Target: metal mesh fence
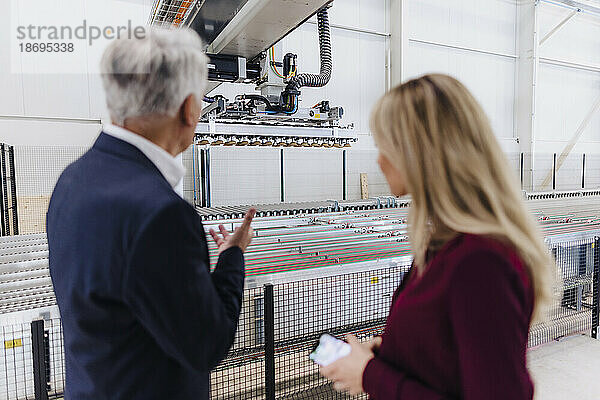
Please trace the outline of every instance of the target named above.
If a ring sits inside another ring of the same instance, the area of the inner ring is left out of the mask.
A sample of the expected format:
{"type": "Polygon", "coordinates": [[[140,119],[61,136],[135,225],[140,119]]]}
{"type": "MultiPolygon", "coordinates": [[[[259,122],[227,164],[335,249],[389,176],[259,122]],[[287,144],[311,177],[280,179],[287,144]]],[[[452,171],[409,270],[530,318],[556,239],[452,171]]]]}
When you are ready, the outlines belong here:
{"type": "Polygon", "coordinates": [[[394,291],[400,284],[409,266],[400,266],[371,272],[360,272],[344,275],[320,278],[312,280],[286,283],[274,286],[274,322],[276,389],[276,398],[306,398],[335,399],[348,397],[334,392],[331,386],[319,373],[318,368],[308,357],[312,347],[324,332],[343,338],[345,334],[352,333],[361,338],[372,337],[382,332],[394,291]]]}
{"type": "Polygon", "coordinates": [[[582,154],[570,154],[562,159],[558,153],[556,157],[555,186],[558,190],[574,190],[581,189],[582,185],[584,162],[582,154]]]}
{"type": "Polygon", "coordinates": [[[531,347],[546,343],[560,337],[579,332],[588,332],[592,329],[593,323],[592,319],[594,306],[593,297],[595,287],[593,283],[594,273],[598,274],[597,250],[598,240],[591,238],[555,244],[552,248],[552,252],[555,258],[557,266],[556,271],[556,278],[559,283],[558,288],[555,292],[555,300],[550,309],[548,321],[531,326],[528,346],[531,347]]]}
{"type": "Polygon", "coordinates": [[[522,189],[528,191],[564,191],[584,189],[592,189],[600,187],[600,169],[600,159],[597,155],[577,153],[569,154],[561,158],[561,154],[555,153],[537,153],[533,156],[529,153],[514,153],[508,155],[510,164],[518,168],[517,172],[521,181],[522,189]]]}
{"type": "Polygon", "coordinates": [[[20,233],[24,234],[45,232],[45,219],[51,194],[58,179],[65,168],[80,157],[88,148],[81,146],[15,146],[15,166],[17,183],[16,187],[20,233]]]}
{"type": "Polygon", "coordinates": [[[32,323],[25,323],[8,325],[1,328],[3,346],[0,353],[2,360],[0,367],[0,400],[15,400],[40,399],[40,390],[36,390],[36,379],[40,382],[45,398],[53,398],[61,396],[64,392],[65,372],[64,347],[63,343],[62,326],[60,319],[51,319],[47,320],[37,320],[32,323]],[[37,329],[41,329],[38,333],[43,341],[42,346],[35,346],[34,339],[37,329]],[[38,369],[33,360],[38,355],[43,362],[38,369]]]}
{"type": "MultiPolygon", "coordinates": [[[[16,183],[16,203],[18,211],[19,234],[42,233],[46,231],[45,223],[47,211],[51,195],[58,179],[66,167],[84,154],[89,148],[84,146],[14,146],[14,152],[16,183]]],[[[181,155],[182,162],[187,172],[183,180],[183,197],[193,204],[195,192],[195,166],[191,147],[181,155]]]]}
{"type": "Polygon", "coordinates": [[[234,343],[225,360],[214,369],[211,374],[211,399],[264,399],[264,365],[265,361],[264,352],[265,339],[264,334],[264,314],[263,310],[264,296],[262,288],[248,289],[244,292],[242,310],[234,343]]]}
{"type": "MultiPolygon", "coordinates": [[[[16,192],[15,205],[18,212],[18,231],[22,234],[45,232],[45,219],[49,201],[55,184],[63,170],[87,150],[85,146],[14,146],[14,180],[16,192]]],[[[243,171],[236,177],[230,176],[232,172],[219,167],[219,159],[205,160],[205,164],[212,164],[214,171],[208,173],[209,179],[203,176],[203,167],[210,171],[210,166],[203,165],[200,155],[201,147],[193,145],[182,154],[182,162],[187,172],[183,181],[183,197],[193,205],[209,204],[202,200],[207,196],[220,204],[233,205],[272,202],[274,198],[279,199],[281,188],[273,189],[272,185],[263,186],[256,192],[255,185],[248,184],[243,171]],[[268,199],[256,200],[268,191],[268,199]],[[222,182],[237,183],[223,186],[222,182]],[[242,184],[231,179],[241,179],[242,184]]],[[[286,156],[286,168],[283,172],[284,178],[277,186],[284,182],[284,197],[287,202],[297,198],[289,190],[300,191],[303,197],[312,199],[322,197],[319,193],[324,186],[339,188],[339,196],[324,196],[328,198],[342,199],[345,192],[348,201],[360,198],[358,175],[364,172],[368,173],[370,196],[385,194],[388,189],[374,163],[374,157],[369,164],[367,156],[375,157],[376,153],[357,150],[347,150],[346,161],[342,162],[341,152],[338,161],[327,164],[331,175],[326,185],[315,185],[313,178],[309,185],[305,185],[306,166],[305,153],[297,153],[303,157],[300,161],[286,156]]],[[[521,181],[523,190],[571,190],[600,187],[600,158],[594,155],[572,154],[557,169],[554,154],[537,154],[532,158],[530,154],[511,153],[507,155],[510,169],[515,170],[521,181]],[[554,177],[543,185],[548,176],[554,177]]],[[[232,155],[226,161],[226,165],[240,161],[232,155]]],[[[11,197],[7,208],[13,207],[11,197]]],[[[327,153],[329,158],[334,153],[327,153]]],[[[320,154],[315,159],[322,159],[320,154]]]]}
{"type": "MultiPolygon", "coordinates": [[[[242,310],[234,343],[227,356],[211,373],[211,399],[345,399],[350,397],[334,391],[329,383],[318,373],[318,367],[307,357],[321,334],[328,333],[341,338],[350,332],[363,339],[382,333],[393,294],[408,271],[409,265],[399,265],[381,269],[334,275],[324,275],[304,280],[272,284],[244,290],[242,310]]],[[[596,237],[552,244],[551,248],[556,260],[558,282],[555,301],[549,321],[531,327],[528,346],[533,347],[573,333],[590,332],[596,337],[598,322],[598,280],[600,276],[600,239],[596,237]]],[[[42,324],[44,343],[41,350],[32,345],[33,332],[28,323],[2,327],[3,343],[0,366],[0,399],[34,399],[34,382],[43,382],[45,391],[51,397],[59,396],[64,392],[65,378],[63,334],[60,319],[46,319],[42,324]],[[33,361],[36,357],[44,360],[41,366],[35,367],[33,361]]]]}
{"type": "Polygon", "coordinates": [[[584,177],[585,183],[585,187],[594,188],[600,188],[600,154],[586,154],[585,161],[585,173],[584,177]]]}
{"type": "Polygon", "coordinates": [[[62,324],[60,319],[51,319],[45,321],[45,331],[48,336],[45,356],[46,356],[47,363],[45,368],[46,372],[46,379],[49,396],[57,396],[64,393],[65,381],[65,358],[62,324]]]}
{"type": "Polygon", "coordinates": [[[33,380],[33,374],[31,336],[31,329],[29,324],[25,323],[21,324],[14,324],[1,327],[2,339],[0,350],[0,354],[2,358],[0,361],[0,399],[9,400],[34,399],[33,380]]]}

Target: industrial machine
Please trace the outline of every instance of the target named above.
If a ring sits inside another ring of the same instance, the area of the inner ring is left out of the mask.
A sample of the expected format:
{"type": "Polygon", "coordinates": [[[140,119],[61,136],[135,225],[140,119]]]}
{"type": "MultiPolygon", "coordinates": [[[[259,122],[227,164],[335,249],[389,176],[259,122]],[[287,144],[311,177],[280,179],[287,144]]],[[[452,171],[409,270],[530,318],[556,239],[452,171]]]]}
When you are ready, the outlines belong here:
{"type": "MultiPolygon", "coordinates": [[[[347,327],[376,326],[386,319],[391,294],[410,267],[411,259],[406,226],[409,200],[390,197],[379,197],[358,201],[329,201],[286,204],[260,205],[254,222],[255,238],[246,255],[246,287],[237,336],[230,356],[213,374],[213,386],[222,398],[263,398],[259,391],[252,396],[244,391],[260,383],[254,363],[260,363],[265,340],[263,288],[270,284],[275,286],[276,320],[275,341],[285,348],[277,362],[298,366],[297,377],[304,377],[309,369],[298,361],[307,357],[293,355],[304,351],[300,343],[324,331],[341,331],[347,327]],[[229,384],[236,374],[242,374],[249,388],[229,384]]],[[[45,234],[14,236],[0,240],[0,316],[4,346],[0,351],[0,376],[8,377],[0,385],[0,399],[22,399],[31,394],[31,320],[43,318],[48,344],[47,358],[48,384],[51,392],[60,393],[63,387],[64,355],[61,326],[48,271],[48,255],[45,234]]],[[[600,211],[596,206],[598,197],[592,192],[579,192],[565,197],[527,195],[529,207],[540,223],[549,248],[553,249],[557,262],[557,275],[563,282],[557,290],[561,300],[556,302],[550,322],[532,329],[529,345],[536,345],[568,334],[591,329],[592,311],[590,305],[594,287],[593,276],[598,267],[597,243],[600,236],[600,211]]],[[[198,208],[206,229],[223,224],[230,231],[240,223],[247,206],[198,208]]],[[[213,264],[218,257],[215,246],[209,239],[209,248],[213,264]]]]}
{"type": "Polygon", "coordinates": [[[323,87],[329,82],[333,68],[328,10],[332,0],[291,0],[193,1],[162,0],[156,1],[150,20],[151,24],[191,27],[207,42],[207,54],[210,58],[209,69],[209,92],[224,82],[248,84],[248,92],[253,85],[257,91],[240,93],[229,99],[221,95],[205,95],[201,121],[196,131],[199,144],[222,145],[289,147],[317,147],[332,148],[349,147],[356,138],[350,129],[344,129],[339,125],[344,113],[342,106],[335,106],[325,99],[310,107],[302,107],[301,102],[301,90],[305,87],[323,87]],[[317,15],[320,56],[320,70],[318,74],[301,73],[301,60],[293,53],[282,54],[280,39],[315,14],[317,15]],[[311,128],[298,131],[282,131],[282,127],[311,128]],[[286,14],[274,12],[286,8],[286,14]]]}

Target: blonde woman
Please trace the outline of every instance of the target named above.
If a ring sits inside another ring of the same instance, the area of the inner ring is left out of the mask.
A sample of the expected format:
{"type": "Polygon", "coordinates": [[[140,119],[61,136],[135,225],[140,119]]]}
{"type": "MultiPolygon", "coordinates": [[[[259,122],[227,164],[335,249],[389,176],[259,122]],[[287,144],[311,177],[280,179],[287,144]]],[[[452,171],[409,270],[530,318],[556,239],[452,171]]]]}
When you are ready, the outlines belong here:
{"type": "Polygon", "coordinates": [[[379,163],[394,195],[411,194],[412,204],[409,216],[409,232],[414,260],[412,271],[395,293],[383,336],[361,344],[352,335],[347,338],[353,349],[350,355],[322,369],[322,374],[333,381],[335,389],[355,394],[365,392],[377,400],[404,399],[504,399],[516,400],[533,398],[533,386],[526,367],[526,347],[531,319],[541,315],[545,304],[549,300],[552,280],[551,259],[532,218],[527,212],[518,187],[484,112],[470,93],[460,82],[446,75],[426,75],[397,87],[383,97],[374,108],[371,121],[373,133],[380,152],[379,163]]]}

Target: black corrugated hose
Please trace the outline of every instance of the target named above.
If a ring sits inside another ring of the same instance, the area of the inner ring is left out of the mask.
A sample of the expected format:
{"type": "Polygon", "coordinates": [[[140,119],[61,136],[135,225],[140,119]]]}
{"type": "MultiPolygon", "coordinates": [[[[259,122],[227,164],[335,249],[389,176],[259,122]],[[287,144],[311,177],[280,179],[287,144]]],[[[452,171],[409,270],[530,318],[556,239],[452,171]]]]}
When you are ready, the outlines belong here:
{"type": "Polygon", "coordinates": [[[290,85],[297,89],[304,87],[324,87],[329,81],[331,76],[332,68],[330,29],[327,7],[326,7],[317,12],[320,50],[320,74],[300,74],[290,80],[290,85]]]}

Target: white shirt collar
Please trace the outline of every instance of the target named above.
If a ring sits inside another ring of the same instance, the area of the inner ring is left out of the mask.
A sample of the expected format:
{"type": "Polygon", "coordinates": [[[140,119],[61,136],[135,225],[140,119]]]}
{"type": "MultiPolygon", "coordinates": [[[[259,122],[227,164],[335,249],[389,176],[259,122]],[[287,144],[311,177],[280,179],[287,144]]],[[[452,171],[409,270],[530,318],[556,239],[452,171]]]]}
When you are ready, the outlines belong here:
{"type": "Polygon", "coordinates": [[[185,175],[185,169],[179,160],[178,160],[165,150],[156,144],[137,134],[124,128],[111,124],[105,124],[103,128],[103,132],[128,143],[134,146],[142,152],[157,168],[173,188],[177,186],[185,175]]]}

